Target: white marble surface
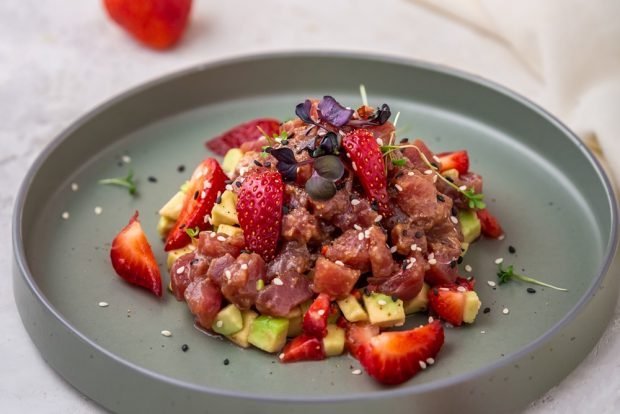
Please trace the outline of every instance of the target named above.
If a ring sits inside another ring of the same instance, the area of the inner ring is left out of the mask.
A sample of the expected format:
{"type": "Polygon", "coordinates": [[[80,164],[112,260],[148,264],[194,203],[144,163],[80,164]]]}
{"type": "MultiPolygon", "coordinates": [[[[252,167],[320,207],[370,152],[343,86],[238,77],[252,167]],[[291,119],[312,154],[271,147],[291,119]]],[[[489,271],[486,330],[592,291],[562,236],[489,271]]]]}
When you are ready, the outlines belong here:
{"type": "MultiPolygon", "coordinates": [[[[11,214],[18,185],[37,154],[65,127],[87,110],[130,87],[180,68],[225,57],[268,51],[321,49],[367,51],[421,59],[445,64],[492,79],[540,102],[541,81],[531,76],[503,46],[483,35],[403,0],[372,1],[318,0],[311,2],[265,0],[253,2],[239,0],[220,2],[203,0],[195,2],[192,25],[183,44],[173,51],[163,53],[150,51],[136,44],[108,20],[99,1],[57,0],[3,0],[0,4],[0,196],[0,242],[10,251],[11,214]]],[[[103,412],[100,408],[69,386],[45,364],[23,328],[15,306],[10,279],[11,254],[0,255],[5,281],[0,287],[0,353],[3,357],[3,368],[0,373],[0,412],[68,413],[103,412]]],[[[575,371],[528,409],[528,413],[579,413],[583,412],[614,413],[620,405],[620,313],[619,309],[597,346],[575,371]]]]}

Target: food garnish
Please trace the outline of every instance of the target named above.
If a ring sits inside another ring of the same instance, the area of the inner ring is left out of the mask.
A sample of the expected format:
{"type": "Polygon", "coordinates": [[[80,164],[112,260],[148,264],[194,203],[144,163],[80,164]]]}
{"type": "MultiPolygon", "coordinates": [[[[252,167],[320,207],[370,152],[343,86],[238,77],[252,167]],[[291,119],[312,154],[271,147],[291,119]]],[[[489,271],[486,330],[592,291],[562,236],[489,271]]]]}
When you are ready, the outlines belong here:
{"type": "Polygon", "coordinates": [[[137,192],[137,186],[134,180],[133,170],[129,170],[127,176],[123,177],[119,177],[103,179],[99,180],[99,184],[106,185],[111,185],[118,186],[126,188],[131,195],[135,195],[137,192]]]}
{"type": "Polygon", "coordinates": [[[560,291],[568,291],[567,289],[558,287],[538,280],[525,275],[514,272],[513,265],[509,265],[508,267],[504,268],[501,263],[498,266],[497,276],[499,280],[499,285],[504,284],[509,282],[514,279],[516,279],[526,283],[530,283],[560,291]]]}

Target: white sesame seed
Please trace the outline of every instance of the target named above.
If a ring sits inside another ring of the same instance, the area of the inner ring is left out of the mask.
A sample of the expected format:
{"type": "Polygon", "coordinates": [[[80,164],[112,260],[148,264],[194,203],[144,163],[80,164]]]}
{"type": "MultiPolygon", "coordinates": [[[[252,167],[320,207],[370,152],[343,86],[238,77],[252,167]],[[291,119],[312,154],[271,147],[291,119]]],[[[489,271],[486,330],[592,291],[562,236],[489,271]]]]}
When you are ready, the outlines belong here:
{"type": "Polygon", "coordinates": [[[201,193],[201,199],[205,199],[207,194],[205,193],[207,192],[203,191],[201,193]]]}
{"type": "Polygon", "coordinates": [[[242,176],[246,173],[247,169],[247,167],[241,167],[239,171],[240,171],[240,176],[242,176]]]}
{"type": "Polygon", "coordinates": [[[127,164],[131,162],[131,157],[127,155],[123,155],[121,159],[122,159],[123,162],[127,164]]]}
{"type": "Polygon", "coordinates": [[[161,331],[161,335],[162,335],[166,337],[171,337],[172,335],[172,333],[168,330],[163,330],[161,331]]]}
{"type": "Polygon", "coordinates": [[[98,303],[98,306],[101,307],[107,307],[110,305],[107,302],[103,301],[102,301],[98,303]]]}
{"type": "Polygon", "coordinates": [[[182,274],[185,270],[185,266],[179,266],[181,267],[177,268],[176,273],[177,274],[182,274]]]}
{"type": "Polygon", "coordinates": [[[378,223],[379,222],[383,219],[383,216],[381,215],[377,215],[377,216],[374,221],[374,222],[378,223]]]}
{"type": "Polygon", "coordinates": [[[203,185],[204,190],[205,189],[209,189],[212,188],[212,183],[209,181],[205,181],[203,185]]]}
{"type": "Polygon", "coordinates": [[[462,293],[467,291],[467,289],[466,288],[462,286],[458,286],[457,289],[458,292],[462,292],[462,293]]]}
{"type": "Polygon", "coordinates": [[[485,334],[487,332],[485,330],[481,330],[480,332],[481,334],[485,334]]]}
{"type": "Polygon", "coordinates": [[[397,250],[397,246],[393,246],[390,248],[390,252],[392,253],[395,253],[397,250]]]}
{"type": "Polygon", "coordinates": [[[504,259],[500,257],[500,258],[495,259],[494,263],[496,264],[500,264],[504,262],[503,261],[504,259]]]}
{"type": "Polygon", "coordinates": [[[420,359],[419,364],[420,368],[424,370],[425,368],[426,370],[427,366],[425,362],[421,360],[420,359]]]}
{"type": "Polygon", "coordinates": [[[446,287],[441,287],[437,290],[444,291],[449,291],[450,289],[446,287]]]}
{"type": "Polygon", "coordinates": [[[395,184],[394,186],[396,189],[397,190],[400,192],[404,191],[403,190],[402,186],[398,185],[400,184],[395,184]]]}
{"type": "Polygon", "coordinates": [[[472,270],[471,264],[470,266],[469,264],[465,266],[465,271],[468,272],[472,272],[473,268],[472,270]]]}
{"type": "Polygon", "coordinates": [[[355,230],[360,231],[362,230],[362,227],[359,225],[357,224],[353,224],[355,225],[353,226],[355,230]]]}
{"type": "Polygon", "coordinates": [[[223,322],[222,320],[218,320],[216,323],[216,327],[221,328],[223,326],[223,322]]]}
{"type": "Polygon", "coordinates": [[[457,224],[458,222],[458,221],[457,217],[453,216],[452,217],[451,215],[450,220],[453,224],[457,224]]]}
{"type": "Polygon", "coordinates": [[[459,190],[464,191],[468,188],[464,185],[461,185],[459,188],[459,190]]]}
{"type": "Polygon", "coordinates": [[[319,316],[323,316],[325,314],[325,310],[323,309],[319,309],[317,312],[317,313],[319,316]]]}
{"type": "Polygon", "coordinates": [[[411,245],[410,248],[412,251],[416,251],[418,247],[417,244],[416,245],[415,243],[411,245]]]}
{"type": "Polygon", "coordinates": [[[503,234],[499,236],[498,239],[499,241],[500,239],[500,241],[505,239],[505,235],[503,234]]]}
{"type": "Polygon", "coordinates": [[[433,259],[434,257],[434,253],[432,252],[428,254],[428,259],[433,259]]]}
{"type": "Polygon", "coordinates": [[[426,359],[426,363],[429,365],[433,365],[435,361],[434,358],[430,357],[426,359]]]}
{"type": "Polygon", "coordinates": [[[94,208],[94,212],[97,216],[98,215],[102,214],[102,207],[98,206],[97,206],[94,208]]]}
{"type": "Polygon", "coordinates": [[[342,266],[344,266],[344,264],[341,260],[337,260],[336,259],[335,264],[342,266]]]}
{"type": "Polygon", "coordinates": [[[357,167],[355,162],[352,162],[352,167],[354,171],[357,171],[357,167]]]}
{"type": "Polygon", "coordinates": [[[385,300],[381,299],[379,299],[378,301],[377,299],[377,304],[381,306],[383,306],[387,305],[387,302],[385,300]]]}
{"type": "Polygon", "coordinates": [[[436,183],[438,178],[437,174],[436,176],[435,174],[432,178],[433,183],[436,183]]]}
{"type": "Polygon", "coordinates": [[[382,146],[383,145],[383,141],[382,138],[377,138],[376,141],[379,146],[382,146]]]}
{"type": "Polygon", "coordinates": [[[407,175],[410,176],[414,176],[415,175],[413,171],[409,171],[407,175]]]}
{"type": "Polygon", "coordinates": [[[363,372],[359,369],[355,369],[350,372],[354,375],[359,375],[363,372]]]}
{"type": "Polygon", "coordinates": [[[428,260],[428,264],[433,265],[435,265],[437,262],[437,260],[433,258],[432,258],[428,260]]]}
{"type": "Polygon", "coordinates": [[[273,279],[272,282],[274,285],[281,286],[283,285],[283,281],[279,278],[277,277],[273,279]]]}
{"type": "Polygon", "coordinates": [[[279,359],[282,360],[284,359],[285,355],[284,353],[280,353],[278,356],[279,359]]]}
{"type": "Polygon", "coordinates": [[[205,215],[203,219],[204,224],[205,223],[207,223],[211,224],[211,219],[209,215],[205,215]]]}
{"type": "Polygon", "coordinates": [[[245,263],[244,263],[239,267],[243,270],[247,270],[248,269],[248,265],[245,263]]]}
{"type": "Polygon", "coordinates": [[[209,236],[210,238],[214,238],[218,235],[214,232],[210,232],[209,236]]]}
{"type": "Polygon", "coordinates": [[[490,280],[486,282],[488,283],[487,284],[492,287],[495,287],[496,286],[496,282],[490,280]]]}
{"type": "Polygon", "coordinates": [[[233,188],[231,184],[227,184],[225,188],[228,191],[233,191],[233,188]]]}
{"type": "Polygon", "coordinates": [[[502,313],[506,315],[510,313],[508,312],[510,312],[508,308],[504,308],[502,311],[502,313]]]}
{"type": "Polygon", "coordinates": [[[432,157],[435,162],[439,163],[441,162],[440,158],[436,155],[432,155],[434,156],[432,157]]]}
{"type": "Polygon", "coordinates": [[[358,205],[359,203],[360,205],[360,200],[356,199],[352,199],[354,200],[351,200],[351,204],[354,206],[358,205]]]}
{"type": "Polygon", "coordinates": [[[406,270],[410,270],[414,265],[415,262],[411,261],[412,262],[409,262],[407,266],[405,268],[406,270]]]}
{"type": "Polygon", "coordinates": [[[425,176],[426,175],[430,175],[433,174],[433,171],[430,169],[428,169],[424,171],[425,176]]]}
{"type": "Polygon", "coordinates": [[[63,212],[61,216],[64,220],[68,220],[70,216],[69,214],[70,213],[66,211],[64,212],[63,212]]]}
{"type": "Polygon", "coordinates": [[[432,323],[434,320],[435,319],[431,316],[429,316],[428,319],[428,323],[432,323]]]}
{"type": "Polygon", "coordinates": [[[216,240],[217,238],[217,240],[222,242],[226,241],[226,238],[223,236],[217,236],[216,240]]]}
{"type": "Polygon", "coordinates": [[[230,270],[226,270],[225,273],[225,277],[229,280],[231,279],[232,275],[231,271],[230,270]]]}
{"type": "Polygon", "coordinates": [[[71,184],[71,190],[75,192],[79,190],[79,185],[75,182],[71,184]]]}
{"type": "Polygon", "coordinates": [[[358,234],[358,240],[360,240],[360,241],[364,239],[364,233],[362,232],[358,234]]]}

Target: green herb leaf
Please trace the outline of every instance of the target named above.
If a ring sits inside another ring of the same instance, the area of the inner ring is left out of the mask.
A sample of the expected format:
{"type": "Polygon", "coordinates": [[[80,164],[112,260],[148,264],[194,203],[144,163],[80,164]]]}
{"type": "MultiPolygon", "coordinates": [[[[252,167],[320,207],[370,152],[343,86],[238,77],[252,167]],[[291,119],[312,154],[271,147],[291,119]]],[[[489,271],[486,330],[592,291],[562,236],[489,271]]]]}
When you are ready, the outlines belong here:
{"type": "Polygon", "coordinates": [[[536,284],[537,285],[551,288],[560,291],[567,291],[567,289],[562,288],[558,287],[548,284],[527,276],[515,273],[513,269],[513,265],[509,265],[505,270],[501,264],[498,267],[497,275],[499,280],[499,285],[507,283],[512,279],[516,279],[526,283],[536,284]]]}
{"type": "Polygon", "coordinates": [[[398,159],[392,159],[392,163],[394,166],[398,166],[401,167],[406,165],[406,159],[404,158],[400,158],[398,159]]]}
{"type": "Polygon", "coordinates": [[[461,192],[467,199],[469,208],[474,209],[482,209],[486,208],[486,203],[482,200],[484,199],[484,195],[480,193],[476,193],[472,187],[461,192]]]}
{"type": "Polygon", "coordinates": [[[133,171],[129,169],[129,173],[126,177],[122,177],[110,178],[99,180],[99,184],[108,185],[112,185],[119,186],[127,188],[130,195],[135,195],[137,191],[137,186],[133,179],[133,171]]]}
{"type": "Polygon", "coordinates": [[[199,235],[200,231],[200,229],[197,225],[195,228],[186,228],[186,232],[191,238],[195,238],[199,235]]]}

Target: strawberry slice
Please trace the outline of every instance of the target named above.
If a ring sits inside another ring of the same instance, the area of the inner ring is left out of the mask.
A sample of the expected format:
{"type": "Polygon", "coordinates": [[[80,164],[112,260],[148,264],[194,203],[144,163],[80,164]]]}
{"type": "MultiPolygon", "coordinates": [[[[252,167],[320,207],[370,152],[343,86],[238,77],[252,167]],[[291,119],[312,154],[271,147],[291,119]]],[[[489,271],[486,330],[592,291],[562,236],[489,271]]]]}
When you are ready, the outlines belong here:
{"type": "Polygon", "coordinates": [[[166,49],[176,44],[183,34],[188,23],[192,0],[104,0],[105,8],[112,19],[138,40],[144,44],[155,49],[166,49]]]}
{"type": "Polygon", "coordinates": [[[410,330],[384,332],[372,337],[358,349],[358,359],[367,372],[381,383],[393,385],[403,383],[412,377],[419,371],[434,363],[434,359],[444,343],[444,331],[438,320],[423,326],[410,330]]]}
{"type": "Polygon", "coordinates": [[[281,175],[276,171],[265,169],[259,169],[245,178],[238,194],[237,210],[239,222],[244,234],[245,243],[248,249],[252,250],[261,256],[267,262],[274,258],[281,229],[284,187],[281,175]]]}
{"type": "Polygon", "coordinates": [[[327,321],[330,309],[330,298],[326,293],[321,293],[316,298],[306,312],[303,318],[302,328],[304,333],[310,336],[321,338],[325,337],[327,333],[327,321]]]}
{"type": "Polygon", "coordinates": [[[441,164],[440,169],[440,173],[451,169],[455,169],[461,174],[466,174],[469,169],[469,163],[468,152],[465,150],[459,150],[461,151],[447,152],[441,153],[437,155],[439,159],[441,164]]]}
{"type": "Polygon", "coordinates": [[[350,323],[346,326],[345,337],[345,345],[350,354],[357,359],[359,358],[361,348],[369,342],[372,337],[376,336],[380,333],[380,329],[376,325],[372,325],[368,323],[350,323]]]}
{"type": "Polygon", "coordinates": [[[110,255],[113,268],[120,277],[130,283],[144,288],[150,291],[157,296],[162,296],[162,283],[160,271],[150,245],[138,219],[138,213],[137,210],[129,222],[117,235],[113,240],[110,255]]]}
{"type": "Polygon", "coordinates": [[[326,355],[324,349],[322,340],[319,338],[305,334],[301,334],[289,342],[284,348],[280,356],[280,360],[283,362],[294,362],[303,361],[320,360],[325,359],[326,355]]]}
{"type": "Polygon", "coordinates": [[[486,209],[476,210],[476,214],[481,224],[481,233],[485,236],[497,239],[503,235],[503,230],[496,217],[494,216],[486,209]]]}
{"type": "Polygon", "coordinates": [[[464,321],[464,316],[467,297],[467,292],[472,291],[473,283],[468,282],[464,283],[462,278],[459,283],[446,284],[438,287],[433,287],[428,294],[430,309],[439,317],[455,326],[460,326],[464,321]]]}
{"type": "Polygon", "coordinates": [[[209,140],[205,143],[206,147],[218,155],[224,156],[228,150],[239,147],[246,142],[256,140],[262,136],[261,130],[270,137],[280,133],[280,121],[269,118],[259,118],[238,125],[219,135],[209,140]]]}
{"type": "Polygon", "coordinates": [[[358,129],[349,133],[343,137],[342,143],[347,155],[351,160],[353,169],[356,173],[369,200],[376,202],[379,208],[379,212],[384,215],[390,215],[390,210],[388,202],[386,173],[383,156],[374,136],[370,131],[363,129],[358,129]]]}
{"type": "Polygon", "coordinates": [[[187,234],[186,229],[198,227],[201,231],[208,229],[210,225],[205,220],[205,216],[209,215],[217,198],[225,189],[225,182],[228,178],[216,160],[212,158],[207,158],[194,170],[187,188],[184,203],[175,225],[168,235],[165,246],[166,251],[178,249],[188,245],[191,241],[191,237],[187,234]]]}

